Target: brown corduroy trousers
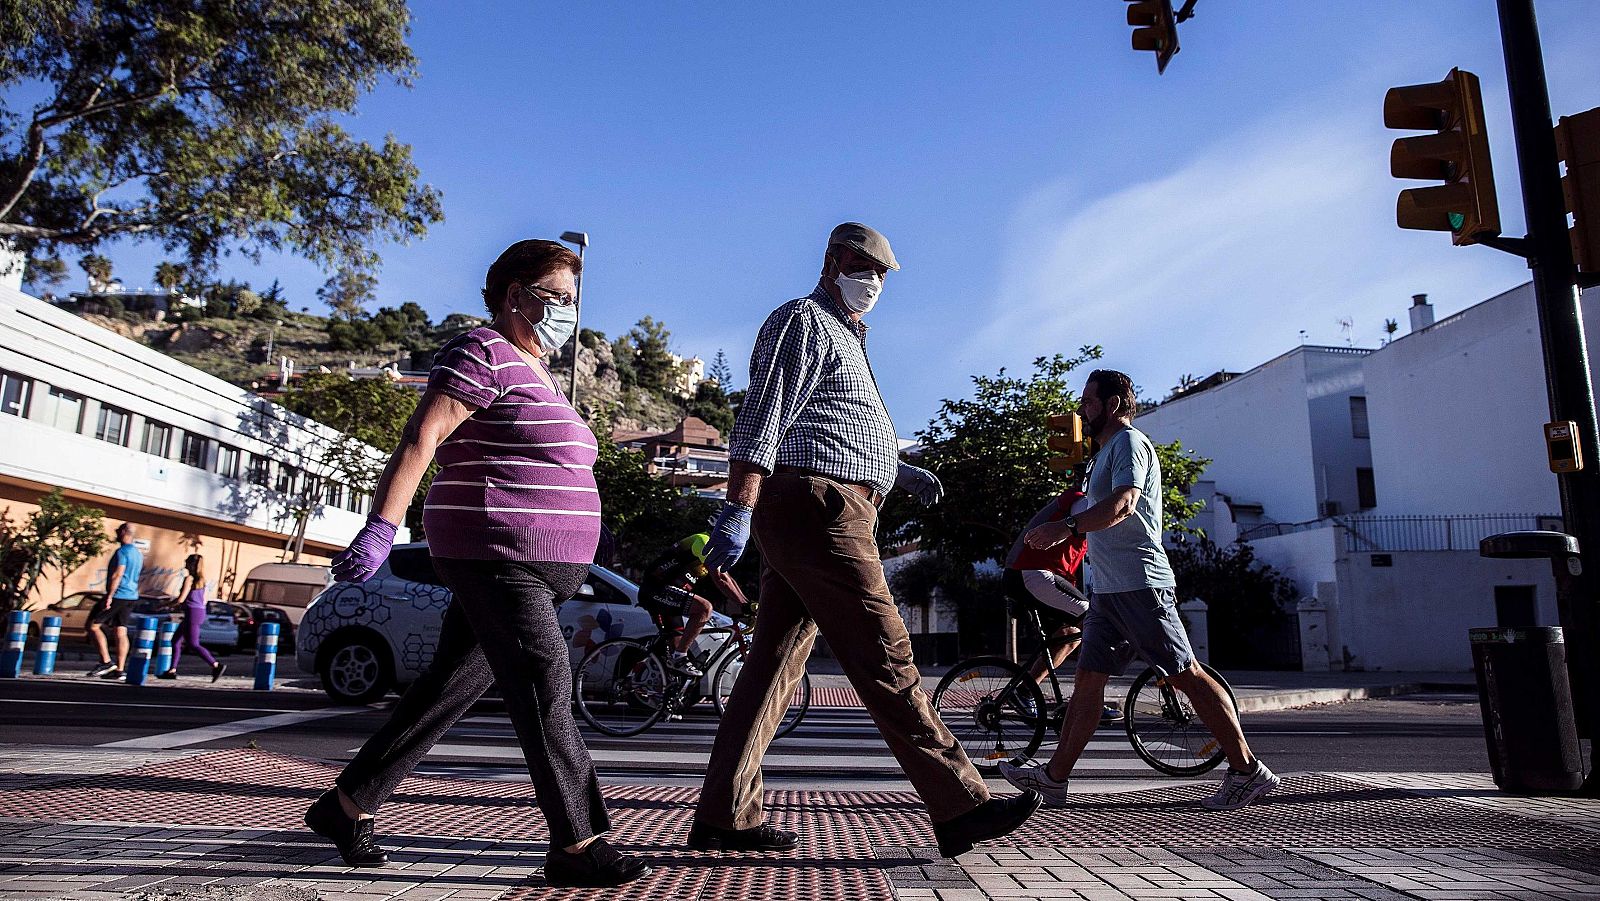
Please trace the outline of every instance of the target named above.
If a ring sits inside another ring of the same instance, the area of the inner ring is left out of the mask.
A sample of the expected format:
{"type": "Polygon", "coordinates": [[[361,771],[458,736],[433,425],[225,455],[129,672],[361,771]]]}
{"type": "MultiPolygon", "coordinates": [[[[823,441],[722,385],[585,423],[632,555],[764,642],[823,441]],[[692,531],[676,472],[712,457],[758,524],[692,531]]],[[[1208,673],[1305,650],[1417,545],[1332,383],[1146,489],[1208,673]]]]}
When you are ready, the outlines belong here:
{"type": "Polygon", "coordinates": [[[875,540],[877,510],[864,496],[827,478],[778,473],[767,479],[754,513],[753,532],[763,557],[760,602],[752,643],[717,732],[697,811],[699,821],[723,829],[749,829],[762,823],[762,759],[799,680],[819,628],[935,824],[949,820],[988,800],[988,791],[960,745],[938,717],[921,685],[905,624],[888,589],[875,540]]]}

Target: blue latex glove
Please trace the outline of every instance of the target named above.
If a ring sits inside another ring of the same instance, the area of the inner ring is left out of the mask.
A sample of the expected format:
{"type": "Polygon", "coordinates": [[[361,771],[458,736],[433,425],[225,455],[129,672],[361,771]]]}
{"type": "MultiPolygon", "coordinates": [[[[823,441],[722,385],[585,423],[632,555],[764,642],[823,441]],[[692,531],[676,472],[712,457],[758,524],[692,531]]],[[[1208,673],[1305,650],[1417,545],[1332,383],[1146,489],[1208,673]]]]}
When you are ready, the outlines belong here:
{"type": "Polygon", "coordinates": [[[333,558],[331,569],[335,581],[361,583],[371,578],[386,559],[392,547],[398,526],[384,519],[376,513],[372,513],[345,551],[341,552],[333,558]]]}
{"type": "Polygon", "coordinates": [[[705,564],[709,571],[730,569],[743,554],[750,537],[752,509],[729,501],[725,503],[710,527],[710,539],[706,548],[705,564]]]}
{"type": "Polygon", "coordinates": [[[943,491],[942,485],[934,473],[926,469],[901,462],[898,468],[895,485],[916,497],[926,506],[930,506],[942,499],[943,491]]]}

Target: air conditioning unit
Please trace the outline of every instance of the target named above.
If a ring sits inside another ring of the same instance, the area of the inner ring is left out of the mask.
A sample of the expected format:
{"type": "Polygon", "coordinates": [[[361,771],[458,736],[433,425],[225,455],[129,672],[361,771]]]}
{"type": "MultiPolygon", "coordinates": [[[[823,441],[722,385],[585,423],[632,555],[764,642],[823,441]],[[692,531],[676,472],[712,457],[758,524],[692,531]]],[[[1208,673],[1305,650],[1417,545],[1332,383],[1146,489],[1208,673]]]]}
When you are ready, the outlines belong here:
{"type": "Polygon", "coordinates": [[[1319,514],[1322,518],[1326,518],[1336,516],[1342,512],[1342,508],[1340,502],[1335,500],[1325,500],[1319,504],[1319,514]]]}

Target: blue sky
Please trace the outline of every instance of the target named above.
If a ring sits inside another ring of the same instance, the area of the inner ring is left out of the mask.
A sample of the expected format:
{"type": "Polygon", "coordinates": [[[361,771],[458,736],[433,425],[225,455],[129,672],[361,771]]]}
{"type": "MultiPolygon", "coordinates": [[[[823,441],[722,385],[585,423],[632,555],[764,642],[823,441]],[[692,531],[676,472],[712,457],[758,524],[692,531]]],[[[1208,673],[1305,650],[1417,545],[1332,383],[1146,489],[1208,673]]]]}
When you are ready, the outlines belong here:
{"type": "MultiPolygon", "coordinates": [[[[1376,345],[1386,316],[1402,322],[1412,293],[1428,292],[1442,317],[1527,279],[1521,260],[1484,248],[1453,248],[1446,234],[1397,230],[1392,213],[1400,183],[1387,175],[1392,132],[1381,127],[1382,96],[1389,86],[1439,80],[1454,65],[1481,76],[1506,234],[1523,233],[1497,18],[1491,0],[1353,0],[1336,3],[1202,2],[1181,29],[1182,51],[1160,78],[1152,54],[1131,51],[1122,2],[856,4],[835,8],[796,4],[454,3],[413,3],[420,77],[412,90],[386,86],[364,100],[351,128],[375,140],[389,131],[413,145],[424,180],[443,190],[446,219],[421,243],[383,248],[379,303],[419,302],[436,317],[477,309],[483,269],[511,240],[581,229],[591,234],[583,323],[616,336],[645,314],[667,322],[679,354],[728,354],[740,386],[754,332],[771,308],[812,288],[829,228],[856,218],[886,233],[902,264],[869,319],[874,365],[900,434],[911,436],[946,398],[966,395],[971,374],[1026,370],[1035,356],[1093,343],[1158,398],[1182,375],[1249,368],[1300,342],[1344,343],[1343,317],[1356,344],[1376,345]]],[[[1600,105],[1595,5],[1587,0],[1539,0],[1552,106],[1559,116],[1600,105]]],[[[325,275],[302,261],[275,259],[260,267],[227,260],[223,273],[262,285],[280,277],[295,307],[310,306],[325,275]]],[[[130,287],[147,282],[159,248],[127,244],[110,253],[130,287]]]]}

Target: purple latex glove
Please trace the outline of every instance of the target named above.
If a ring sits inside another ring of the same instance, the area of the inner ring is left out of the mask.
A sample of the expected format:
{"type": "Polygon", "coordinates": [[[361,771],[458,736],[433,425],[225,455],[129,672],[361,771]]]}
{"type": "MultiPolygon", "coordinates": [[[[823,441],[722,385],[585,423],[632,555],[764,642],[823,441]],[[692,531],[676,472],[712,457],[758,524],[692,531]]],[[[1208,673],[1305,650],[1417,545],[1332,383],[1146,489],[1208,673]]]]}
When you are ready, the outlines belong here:
{"type": "Polygon", "coordinates": [[[332,560],[332,575],[336,581],[361,583],[371,578],[386,559],[392,547],[398,526],[384,519],[376,513],[372,513],[345,551],[339,553],[332,560]]]}

